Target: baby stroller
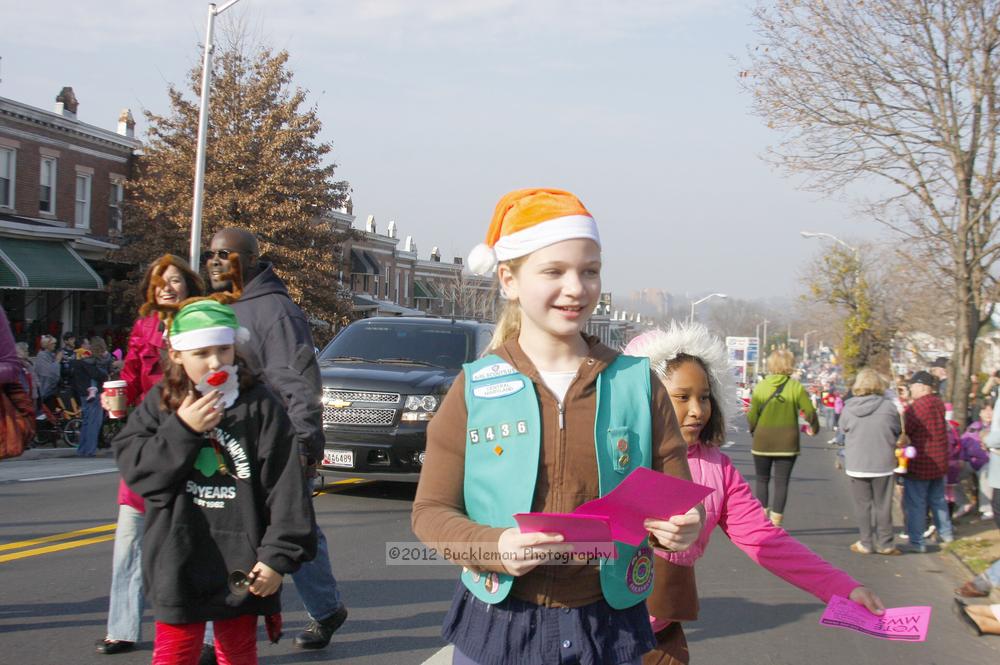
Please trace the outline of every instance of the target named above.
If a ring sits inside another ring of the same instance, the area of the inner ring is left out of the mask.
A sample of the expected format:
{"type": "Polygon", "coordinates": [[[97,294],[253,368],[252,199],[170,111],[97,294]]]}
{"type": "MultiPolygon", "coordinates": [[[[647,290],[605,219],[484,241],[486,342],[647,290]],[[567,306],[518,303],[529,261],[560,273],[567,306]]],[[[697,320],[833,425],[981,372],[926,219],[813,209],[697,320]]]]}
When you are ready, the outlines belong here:
{"type": "Polygon", "coordinates": [[[82,410],[70,392],[66,391],[59,393],[47,400],[42,402],[36,417],[37,423],[34,446],[49,446],[54,448],[61,444],[76,448],[79,442],[82,423],[82,410]]]}

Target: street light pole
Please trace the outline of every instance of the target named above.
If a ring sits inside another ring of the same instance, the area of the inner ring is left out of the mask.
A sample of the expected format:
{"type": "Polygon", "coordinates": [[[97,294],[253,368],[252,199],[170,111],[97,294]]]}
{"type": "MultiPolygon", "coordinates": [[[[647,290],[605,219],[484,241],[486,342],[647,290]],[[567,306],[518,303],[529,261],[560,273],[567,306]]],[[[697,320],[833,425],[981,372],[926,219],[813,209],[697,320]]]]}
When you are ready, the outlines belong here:
{"type": "Polygon", "coordinates": [[[809,335],[818,332],[817,330],[812,330],[805,333],[803,337],[803,360],[807,356],[808,346],[808,339],[809,335]]]}
{"type": "Polygon", "coordinates": [[[195,271],[200,264],[200,246],[202,226],[202,218],[208,118],[211,81],[211,71],[212,53],[214,49],[214,18],[241,0],[230,0],[219,8],[213,3],[209,3],[203,66],[196,157],[196,165],[193,198],[192,221],[190,244],[190,264],[195,271]]]}
{"type": "Polygon", "coordinates": [[[695,309],[696,305],[700,304],[714,297],[725,299],[728,297],[726,294],[718,293],[712,293],[712,294],[691,303],[691,306],[689,320],[689,325],[693,324],[695,315],[695,309]]]}

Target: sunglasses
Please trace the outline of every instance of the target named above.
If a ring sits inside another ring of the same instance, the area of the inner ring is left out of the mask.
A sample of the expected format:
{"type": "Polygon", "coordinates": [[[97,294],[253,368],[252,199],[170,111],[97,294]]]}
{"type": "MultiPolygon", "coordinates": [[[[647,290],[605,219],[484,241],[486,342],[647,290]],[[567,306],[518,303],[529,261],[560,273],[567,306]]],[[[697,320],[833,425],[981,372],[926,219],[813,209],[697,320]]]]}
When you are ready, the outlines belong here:
{"type": "Polygon", "coordinates": [[[207,262],[217,257],[221,260],[227,260],[232,255],[237,254],[236,250],[221,249],[216,251],[208,250],[203,253],[203,261],[207,262]]]}

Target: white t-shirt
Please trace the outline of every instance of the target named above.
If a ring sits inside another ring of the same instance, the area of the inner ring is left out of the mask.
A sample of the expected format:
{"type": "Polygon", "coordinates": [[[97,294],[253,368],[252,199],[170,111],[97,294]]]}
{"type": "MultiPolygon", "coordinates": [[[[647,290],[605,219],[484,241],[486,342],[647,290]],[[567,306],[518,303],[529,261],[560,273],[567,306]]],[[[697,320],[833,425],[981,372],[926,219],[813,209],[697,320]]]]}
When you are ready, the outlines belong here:
{"type": "Polygon", "coordinates": [[[560,404],[564,403],[566,394],[570,385],[576,376],[578,371],[566,371],[552,372],[539,370],[539,374],[545,384],[553,393],[560,404]]]}

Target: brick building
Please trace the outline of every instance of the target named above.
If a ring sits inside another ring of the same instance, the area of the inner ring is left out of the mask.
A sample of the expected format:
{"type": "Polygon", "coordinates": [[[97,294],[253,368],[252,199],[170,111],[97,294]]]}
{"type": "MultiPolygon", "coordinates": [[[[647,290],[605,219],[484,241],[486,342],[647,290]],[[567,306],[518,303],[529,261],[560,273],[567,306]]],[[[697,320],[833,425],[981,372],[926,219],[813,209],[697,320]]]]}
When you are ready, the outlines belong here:
{"type": "Polygon", "coordinates": [[[412,236],[407,236],[400,246],[396,223],[390,220],[383,234],[378,231],[374,216],[368,216],[363,229],[353,229],[355,218],[349,202],[344,209],[327,213],[327,221],[340,231],[353,230],[352,237],[344,242],[344,271],[340,281],[353,292],[355,319],[378,315],[423,315],[494,320],[499,310],[498,297],[493,278],[472,275],[463,270],[462,258],[456,257],[450,262],[443,262],[436,247],[424,258],[419,258],[416,243],[412,236]]]}
{"type": "Polygon", "coordinates": [[[77,113],[79,104],[71,87],[60,91],[52,112],[0,97],[0,299],[18,339],[33,342],[43,333],[57,335],[69,329],[84,335],[107,334],[114,328],[107,306],[105,282],[115,274],[116,266],[107,259],[117,247],[116,240],[121,234],[124,185],[130,176],[135,154],[141,144],[134,137],[134,120],[126,108],[119,117],[117,133],[78,120],[77,113]]]}

